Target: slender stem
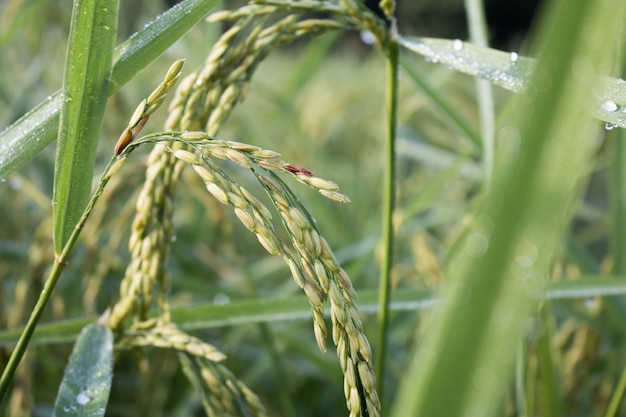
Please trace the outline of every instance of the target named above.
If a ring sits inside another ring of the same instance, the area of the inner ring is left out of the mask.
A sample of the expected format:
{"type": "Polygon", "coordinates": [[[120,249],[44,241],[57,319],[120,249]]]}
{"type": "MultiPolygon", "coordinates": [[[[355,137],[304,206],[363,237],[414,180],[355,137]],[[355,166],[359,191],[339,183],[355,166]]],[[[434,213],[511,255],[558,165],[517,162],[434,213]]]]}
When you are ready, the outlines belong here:
{"type": "MultiPolygon", "coordinates": [[[[622,275],[626,273],[626,174],[626,132],[622,129],[617,129],[607,135],[613,148],[611,153],[613,157],[612,162],[612,194],[612,238],[611,253],[613,268],[613,275],[622,275]]],[[[624,367],[617,385],[611,397],[604,417],[615,417],[626,391],[626,367],[624,367]]],[[[626,45],[622,44],[617,62],[621,63],[621,71],[617,71],[623,78],[626,74],[626,45]]],[[[603,300],[604,306],[610,308],[608,303],[603,300]]]]}
{"type": "Polygon", "coordinates": [[[525,374],[524,359],[525,355],[524,350],[524,343],[523,339],[518,345],[515,367],[515,400],[517,411],[517,415],[520,417],[525,417],[528,415],[527,410],[527,398],[525,392],[525,374]]]}
{"type": "Polygon", "coordinates": [[[56,258],[49,276],[25,327],[12,353],[0,379],[0,404],[7,393],[10,382],[28,346],[28,344],[36,328],[39,319],[67,262],[70,253],[87,219],[92,211],[95,204],[101,195],[112,174],[110,172],[115,162],[120,160],[117,158],[113,157],[108,164],[104,171],[100,180],[99,185],[89,202],[62,251],[56,258]]]}
{"type": "Polygon", "coordinates": [[[622,399],[626,390],[626,368],[624,368],[621,375],[620,379],[611,398],[604,417],[614,417],[617,412],[622,399]]]}
{"type": "Polygon", "coordinates": [[[613,148],[612,174],[612,205],[613,223],[612,227],[613,233],[612,245],[613,271],[615,275],[626,273],[626,234],[626,193],[626,143],[623,142],[626,138],[626,133],[621,130],[611,136],[613,148]]]}
{"type": "Polygon", "coordinates": [[[395,148],[396,126],[397,96],[398,61],[398,45],[395,40],[391,39],[388,44],[387,51],[387,97],[386,101],[387,115],[387,135],[385,180],[383,196],[383,243],[384,247],[381,268],[381,274],[379,288],[378,338],[377,343],[378,351],[376,359],[377,389],[382,399],[384,383],[384,363],[385,359],[389,309],[389,296],[391,284],[391,272],[393,260],[393,245],[394,241],[393,220],[395,197],[395,148]]]}
{"type": "MultiPolygon", "coordinates": [[[[494,163],[494,139],[495,135],[494,124],[495,119],[494,108],[494,102],[491,85],[489,81],[477,78],[475,83],[477,90],[477,96],[481,126],[482,145],[483,153],[483,162],[485,177],[485,183],[488,190],[491,186],[494,163]]],[[[486,22],[482,0],[465,0],[465,4],[471,41],[475,44],[481,46],[488,46],[486,22]]]]}

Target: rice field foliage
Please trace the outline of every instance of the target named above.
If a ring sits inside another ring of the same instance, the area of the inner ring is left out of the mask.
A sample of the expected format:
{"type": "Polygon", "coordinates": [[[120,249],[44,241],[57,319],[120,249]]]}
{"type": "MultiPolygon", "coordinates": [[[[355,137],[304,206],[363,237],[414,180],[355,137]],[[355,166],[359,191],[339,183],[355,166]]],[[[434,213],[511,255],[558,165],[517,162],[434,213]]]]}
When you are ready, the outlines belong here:
{"type": "Polygon", "coordinates": [[[0,266],[2,306],[0,404],[1,415],[301,416],[316,415],[380,416],[620,415],[626,383],[623,342],[626,286],[625,266],[623,109],[626,103],[621,73],[624,3],[618,0],[587,2],[550,1],[541,11],[524,51],[495,51],[473,36],[485,30],[479,2],[466,1],[472,40],[437,39],[400,33],[394,2],[381,1],[378,15],[358,1],[266,0],[226,3],[216,10],[216,1],[186,0],[168,9],[156,2],[124,2],[107,8],[88,0],[76,0],[72,14],[55,4],[5,1],[0,36],[5,71],[0,76],[3,130],[0,134],[0,215],[0,266]],[[474,82],[477,76],[497,88],[474,82]]]}

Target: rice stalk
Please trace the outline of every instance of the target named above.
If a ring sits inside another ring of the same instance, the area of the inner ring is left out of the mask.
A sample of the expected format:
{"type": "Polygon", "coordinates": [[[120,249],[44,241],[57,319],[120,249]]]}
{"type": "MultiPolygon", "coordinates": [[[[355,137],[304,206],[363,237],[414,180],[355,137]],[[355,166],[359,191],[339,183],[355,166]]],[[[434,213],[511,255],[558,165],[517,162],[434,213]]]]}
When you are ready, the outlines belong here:
{"type": "Polygon", "coordinates": [[[218,362],[225,359],[225,355],[213,346],[195,337],[189,335],[179,329],[173,323],[162,323],[157,320],[151,322],[149,328],[143,328],[146,324],[139,325],[129,329],[125,333],[116,343],[116,348],[127,349],[150,346],[171,349],[211,361],[218,362]]]}
{"type": "MultiPolygon", "coordinates": [[[[108,324],[118,332],[120,346],[146,346],[167,347],[190,353],[177,341],[185,338],[184,333],[163,331],[169,324],[169,309],[167,301],[167,274],[164,266],[172,236],[173,196],[183,162],[190,164],[205,183],[207,189],[218,201],[232,206],[239,220],[254,233],[261,244],[269,253],[282,256],[292,272],[294,279],[310,300],[313,311],[315,337],[320,348],[325,351],[327,331],[324,319],[323,302],[330,297],[333,338],[345,377],[344,390],[351,416],[379,416],[380,410],[371,358],[371,350],[355,305],[356,293],[347,274],[339,265],[328,244],[319,234],[314,221],[295,196],[275,173],[282,172],[313,188],[326,197],[338,202],[348,202],[349,198],[340,193],[336,184],[318,177],[306,168],[284,162],[278,153],[239,142],[216,140],[215,136],[238,102],[245,98],[251,77],[259,63],[277,46],[308,35],[317,35],[341,29],[363,28],[372,31],[381,40],[385,40],[385,26],[367,10],[353,2],[334,3],[309,1],[251,5],[232,12],[220,12],[207,20],[234,22],[212,48],[202,68],[185,78],[181,83],[170,106],[165,128],[168,133],[137,139],[137,134],[153,110],[152,103],[160,103],[170,76],[139,107],[118,141],[115,152],[122,161],[137,145],[160,141],[149,156],[145,182],[138,198],[129,246],[131,260],[122,283],[120,300],[113,308],[108,324]],[[271,212],[257,198],[230,178],[213,162],[214,158],[229,160],[253,171],[265,188],[290,236],[291,247],[281,241],[273,226],[271,212]],[[300,12],[323,10],[341,18],[336,20],[301,19],[300,12]],[[286,10],[296,10],[265,27],[265,15],[286,10]],[[160,310],[159,325],[154,328],[148,313],[153,306],[155,296],[160,310]],[[127,331],[123,330],[131,317],[132,321],[127,331]],[[152,330],[135,331],[146,326],[152,330]]],[[[202,377],[195,379],[196,385],[216,378],[214,362],[204,360],[195,364],[202,377]]],[[[181,363],[189,365],[189,357],[180,354],[181,363]]],[[[186,371],[193,384],[195,373],[186,371]]],[[[217,410],[214,405],[205,410],[217,410]]],[[[225,407],[222,412],[233,411],[225,407]]]]}
{"type": "Polygon", "coordinates": [[[327,329],[324,318],[324,303],[329,297],[331,306],[332,338],[336,346],[344,378],[344,391],[348,408],[353,416],[365,415],[376,416],[380,414],[380,402],[375,386],[375,376],[372,366],[371,349],[355,304],[356,293],[347,274],[338,263],[328,243],[318,232],[315,221],[288,187],[275,173],[283,172],[316,189],[324,196],[343,203],[350,200],[337,191],[338,187],[335,183],[315,176],[310,170],[281,160],[276,152],[238,142],[216,140],[201,132],[187,132],[181,134],[169,133],[148,136],[137,141],[137,145],[156,140],[174,140],[184,143],[187,149],[173,149],[166,145],[162,147],[180,161],[190,164],[204,182],[208,191],[223,204],[232,206],[235,213],[244,226],[255,234],[262,246],[271,254],[283,257],[296,283],[305,293],[311,304],[313,313],[314,333],[320,350],[326,351],[327,329]],[[291,248],[276,234],[270,211],[255,197],[228,176],[209,157],[229,160],[252,171],[266,190],[290,237],[291,248]]]}
{"type": "Polygon", "coordinates": [[[208,417],[230,417],[245,416],[266,417],[265,409],[256,395],[240,381],[224,366],[218,363],[185,353],[179,353],[178,357],[185,374],[192,384],[197,392],[201,393],[203,407],[208,417]]]}

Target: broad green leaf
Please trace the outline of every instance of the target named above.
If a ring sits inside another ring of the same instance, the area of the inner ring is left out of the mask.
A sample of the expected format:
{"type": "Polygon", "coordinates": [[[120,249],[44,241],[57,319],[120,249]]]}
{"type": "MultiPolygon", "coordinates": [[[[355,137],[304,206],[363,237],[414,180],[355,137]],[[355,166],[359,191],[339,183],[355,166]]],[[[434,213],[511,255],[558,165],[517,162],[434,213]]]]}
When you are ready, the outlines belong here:
{"type": "MultiPolygon", "coordinates": [[[[596,77],[609,72],[611,56],[616,49],[618,29],[623,23],[624,3],[620,1],[576,2],[558,0],[552,3],[539,33],[538,59],[530,82],[523,86],[511,71],[491,65],[491,59],[473,59],[472,51],[468,51],[467,58],[445,63],[488,78],[514,89],[526,88],[527,94],[518,97],[515,119],[506,125],[510,134],[499,155],[492,191],[486,194],[474,227],[467,235],[464,246],[450,269],[449,284],[443,288],[441,297],[445,299],[434,314],[435,319],[407,371],[391,416],[497,416],[511,382],[516,351],[523,337],[526,321],[547,287],[550,266],[580,190],[579,180],[596,151],[598,128],[589,111],[597,86],[596,77]]],[[[509,62],[507,69],[521,64],[509,62]]]]}
{"type": "Polygon", "coordinates": [[[508,53],[485,47],[477,46],[471,43],[458,40],[452,40],[416,37],[400,37],[399,44],[409,50],[428,58],[431,62],[446,65],[460,72],[485,79],[505,89],[520,93],[526,90],[533,70],[536,64],[535,59],[520,56],[516,53],[508,53]]]}
{"type": "MultiPolygon", "coordinates": [[[[108,94],[112,95],[141,70],[147,66],[205,16],[216,4],[218,0],[184,0],[161,15],[115,49],[113,69],[108,94]]],[[[0,179],[4,178],[34,157],[57,138],[59,115],[62,100],[60,90],[52,95],[0,133],[0,179]]]]}
{"type": "MultiPolygon", "coordinates": [[[[521,93],[527,90],[533,69],[538,65],[536,59],[520,56],[516,53],[509,53],[456,40],[451,40],[421,37],[400,37],[398,41],[400,45],[409,50],[425,57],[433,62],[445,65],[462,73],[483,78],[498,86],[514,92],[521,93]]],[[[626,81],[606,76],[597,79],[586,104],[590,115],[608,123],[608,128],[617,127],[626,128],[626,91],[626,81]]],[[[589,73],[589,63],[581,58],[572,70],[578,77],[585,78],[594,77],[593,70],[589,73]]]]}
{"type": "Polygon", "coordinates": [[[65,371],[57,396],[52,417],[65,417],[76,416],[95,417],[104,416],[109,396],[113,374],[113,336],[111,330],[96,324],[91,324],[84,328],[77,340],[65,371]]]}
{"type": "Polygon", "coordinates": [[[53,198],[54,244],[55,253],[59,254],[63,249],[89,200],[99,134],[104,114],[108,92],[114,43],[117,29],[118,1],[76,0],[74,4],[67,52],[56,156],[53,198]]]}
{"type": "MultiPolygon", "coordinates": [[[[241,300],[219,305],[213,303],[199,304],[186,307],[176,307],[171,310],[172,321],[183,330],[196,330],[246,324],[270,323],[298,320],[307,320],[311,318],[310,304],[305,295],[288,298],[241,300]]],[[[582,298],[620,296],[626,295],[626,277],[604,277],[589,276],[574,280],[563,280],[549,284],[546,292],[543,297],[550,300],[568,300],[582,298]]],[[[31,345],[53,344],[75,340],[81,329],[98,318],[94,316],[39,324],[31,340],[31,345]]],[[[432,307],[439,300],[434,296],[435,290],[425,289],[402,289],[391,293],[391,311],[417,311],[432,307]]],[[[358,299],[358,310],[365,314],[376,314],[378,308],[376,291],[360,291],[358,299]]],[[[20,329],[0,331],[0,346],[10,346],[16,343],[21,333],[20,329]]]]}

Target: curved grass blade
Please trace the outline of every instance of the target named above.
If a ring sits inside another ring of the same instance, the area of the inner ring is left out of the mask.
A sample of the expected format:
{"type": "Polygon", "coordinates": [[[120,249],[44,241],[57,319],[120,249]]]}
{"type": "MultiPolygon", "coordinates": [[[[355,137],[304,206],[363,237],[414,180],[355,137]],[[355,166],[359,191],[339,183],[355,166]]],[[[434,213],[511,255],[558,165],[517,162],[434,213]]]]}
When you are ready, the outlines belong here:
{"type": "MultiPolygon", "coordinates": [[[[421,55],[436,63],[446,65],[462,73],[483,78],[498,86],[517,93],[521,93],[527,90],[533,70],[537,65],[537,59],[520,56],[516,53],[509,53],[456,40],[452,40],[420,37],[400,37],[397,42],[406,49],[421,55]]],[[[589,97],[588,107],[593,110],[589,113],[594,117],[607,123],[609,127],[626,127],[626,80],[609,77],[598,77],[593,93],[589,97]]],[[[578,70],[581,77],[593,76],[593,71],[590,76],[585,71],[584,67],[589,65],[584,61],[580,61],[578,70]]]]}
{"type": "Polygon", "coordinates": [[[533,70],[536,65],[536,60],[532,58],[521,57],[514,53],[508,53],[458,40],[453,40],[419,37],[400,37],[398,43],[405,48],[430,59],[434,63],[438,63],[446,65],[460,72],[485,79],[505,89],[520,93],[526,90],[533,70]]]}
{"type": "Polygon", "coordinates": [[[83,329],[76,342],[58,392],[52,417],[62,417],[80,416],[97,417],[104,416],[109,396],[112,381],[113,355],[113,334],[109,329],[96,324],[91,324],[83,329]]]}
{"type": "MultiPolygon", "coordinates": [[[[210,303],[171,308],[171,319],[183,330],[196,330],[245,324],[274,323],[283,321],[304,320],[310,319],[310,307],[307,299],[304,295],[287,298],[242,300],[220,305],[210,303]]],[[[626,296],[626,277],[620,276],[603,277],[597,276],[587,276],[574,280],[564,280],[549,284],[543,298],[556,301],[583,298],[626,296]]],[[[31,346],[64,343],[75,340],[81,329],[98,318],[94,316],[39,324],[31,339],[31,346]]],[[[418,311],[433,307],[438,302],[433,289],[404,289],[391,292],[390,311],[418,311]]],[[[378,310],[377,291],[359,291],[359,311],[365,314],[375,314],[378,310]]],[[[21,333],[21,329],[0,331],[0,346],[11,346],[16,343],[21,333]]]]}
{"type": "MultiPolygon", "coordinates": [[[[148,65],[206,15],[216,4],[218,0],[185,0],[168,10],[146,26],[139,32],[115,48],[114,61],[108,93],[112,95],[141,70],[148,65]]],[[[34,157],[56,139],[62,99],[61,92],[57,91],[0,133],[0,179],[4,178],[34,157]]]]}
{"type": "Polygon", "coordinates": [[[55,254],[60,254],[89,200],[99,134],[104,115],[110,78],[113,50],[117,27],[118,1],[99,2],[95,0],[76,0],[74,3],[66,61],[63,91],[64,96],[61,109],[55,167],[54,189],[53,194],[54,244],[55,254]]]}

